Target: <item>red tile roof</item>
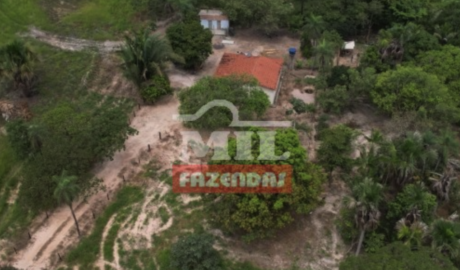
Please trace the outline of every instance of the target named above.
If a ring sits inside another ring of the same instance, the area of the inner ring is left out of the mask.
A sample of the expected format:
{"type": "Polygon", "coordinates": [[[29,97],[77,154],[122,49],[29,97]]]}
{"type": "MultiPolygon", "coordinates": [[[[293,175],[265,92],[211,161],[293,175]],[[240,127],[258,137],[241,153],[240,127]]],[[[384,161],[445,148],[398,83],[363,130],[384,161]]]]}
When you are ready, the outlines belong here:
{"type": "Polygon", "coordinates": [[[276,90],[283,63],[283,59],[279,58],[269,58],[261,56],[254,57],[254,56],[249,57],[242,54],[237,54],[225,53],[223,56],[215,74],[215,77],[220,77],[232,75],[251,75],[256,78],[261,86],[272,90],[276,90]]]}

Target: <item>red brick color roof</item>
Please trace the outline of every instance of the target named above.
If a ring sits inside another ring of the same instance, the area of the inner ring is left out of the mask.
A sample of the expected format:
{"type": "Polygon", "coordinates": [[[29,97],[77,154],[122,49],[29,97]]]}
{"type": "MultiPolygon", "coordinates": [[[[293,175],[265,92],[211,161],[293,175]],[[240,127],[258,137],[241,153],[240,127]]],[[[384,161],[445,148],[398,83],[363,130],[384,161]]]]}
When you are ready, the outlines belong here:
{"type": "Polygon", "coordinates": [[[249,57],[242,54],[237,54],[225,53],[223,56],[215,74],[215,77],[220,77],[232,75],[251,75],[256,78],[261,86],[272,90],[276,90],[283,63],[283,59],[279,58],[269,58],[261,56],[255,57],[249,57]]]}

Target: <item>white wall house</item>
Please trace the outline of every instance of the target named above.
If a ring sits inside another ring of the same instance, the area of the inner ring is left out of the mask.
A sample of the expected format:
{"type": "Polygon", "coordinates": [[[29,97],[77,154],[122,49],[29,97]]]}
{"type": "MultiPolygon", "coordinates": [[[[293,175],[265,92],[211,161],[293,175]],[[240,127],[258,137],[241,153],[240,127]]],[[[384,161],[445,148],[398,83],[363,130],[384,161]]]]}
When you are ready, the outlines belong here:
{"type": "Polygon", "coordinates": [[[230,26],[228,16],[224,15],[222,11],[216,10],[201,10],[199,14],[200,19],[201,23],[202,26],[207,29],[210,29],[214,35],[226,35],[228,34],[229,26],[230,26]]]}

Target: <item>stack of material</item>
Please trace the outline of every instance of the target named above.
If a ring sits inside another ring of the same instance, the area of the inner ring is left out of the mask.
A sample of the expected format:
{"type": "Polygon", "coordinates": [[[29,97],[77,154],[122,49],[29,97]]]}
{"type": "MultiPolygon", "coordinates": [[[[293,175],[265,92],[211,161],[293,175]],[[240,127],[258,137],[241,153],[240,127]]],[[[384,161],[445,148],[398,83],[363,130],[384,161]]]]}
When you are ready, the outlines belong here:
{"type": "Polygon", "coordinates": [[[264,49],[261,53],[261,55],[268,56],[266,57],[272,56],[277,53],[277,50],[275,49],[264,49]]]}

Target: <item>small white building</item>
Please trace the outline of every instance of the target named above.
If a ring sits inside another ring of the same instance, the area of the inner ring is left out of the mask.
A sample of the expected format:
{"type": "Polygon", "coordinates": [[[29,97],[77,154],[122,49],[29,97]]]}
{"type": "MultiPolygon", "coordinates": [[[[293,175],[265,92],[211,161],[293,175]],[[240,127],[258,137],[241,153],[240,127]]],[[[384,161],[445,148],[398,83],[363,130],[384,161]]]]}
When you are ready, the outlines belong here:
{"type": "Polygon", "coordinates": [[[226,35],[228,34],[229,26],[230,26],[228,16],[224,15],[222,11],[216,10],[201,10],[199,14],[201,25],[206,29],[210,29],[214,35],[226,35]]]}

